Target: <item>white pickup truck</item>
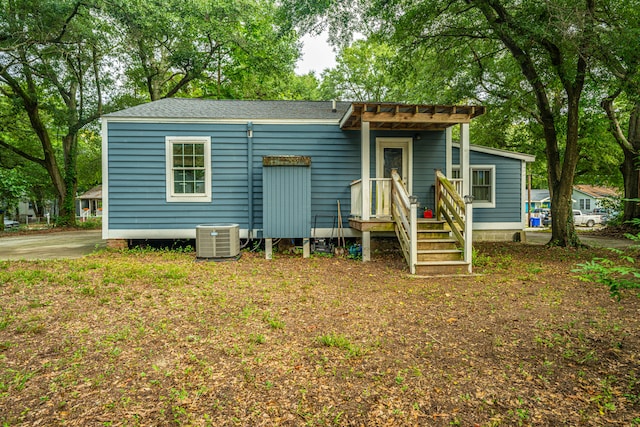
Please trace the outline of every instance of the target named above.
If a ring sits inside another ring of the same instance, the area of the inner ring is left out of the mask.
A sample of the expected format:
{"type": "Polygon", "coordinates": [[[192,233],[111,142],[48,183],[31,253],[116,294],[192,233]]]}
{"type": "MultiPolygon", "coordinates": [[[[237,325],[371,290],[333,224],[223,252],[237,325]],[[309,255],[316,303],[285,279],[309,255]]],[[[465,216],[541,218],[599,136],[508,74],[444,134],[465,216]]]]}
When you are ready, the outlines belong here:
{"type": "Polygon", "coordinates": [[[594,215],[584,214],[579,210],[573,210],[574,220],[574,224],[577,226],[583,226],[592,227],[597,224],[601,223],[601,215],[594,215]]]}

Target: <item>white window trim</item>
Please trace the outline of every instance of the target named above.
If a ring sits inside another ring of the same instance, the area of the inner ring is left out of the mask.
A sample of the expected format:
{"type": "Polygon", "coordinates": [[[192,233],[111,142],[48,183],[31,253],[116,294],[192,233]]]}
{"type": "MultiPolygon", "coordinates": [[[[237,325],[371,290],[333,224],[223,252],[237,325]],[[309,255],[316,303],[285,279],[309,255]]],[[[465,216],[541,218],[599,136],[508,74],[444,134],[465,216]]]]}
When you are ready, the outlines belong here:
{"type": "Polygon", "coordinates": [[[406,175],[400,178],[407,181],[406,183],[409,194],[412,194],[413,182],[413,139],[409,137],[376,137],[376,178],[383,178],[384,152],[384,148],[403,148],[403,164],[406,162],[404,174],[406,175]]]}
{"type": "MultiPolygon", "coordinates": [[[[495,208],[496,204],[496,178],[495,165],[474,165],[476,164],[470,166],[469,180],[472,180],[473,172],[475,170],[491,170],[491,202],[483,201],[479,201],[473,200],[473,208],[495,208]]],[[[457,165],[452,168],[454,170],[459,170],[461,166],[457,165]]],[[[471,181],[470,186],[471,190],[473,186],[471,181]]]]}
{"type": "Polygon", "coordinates": [[[212,200],[211,189],[211,141],[210,137],[191,136],[168,136],[165,138],[166,156],[166,202],[209,202],[212,200]],[[201,195],[187,194],[189,195],[177,194],[173,192],[174,187],[173,178],[173,154],[172,145],[175,143],[187,143],[204,143],[205,169],[205,193],[201,195]]]}

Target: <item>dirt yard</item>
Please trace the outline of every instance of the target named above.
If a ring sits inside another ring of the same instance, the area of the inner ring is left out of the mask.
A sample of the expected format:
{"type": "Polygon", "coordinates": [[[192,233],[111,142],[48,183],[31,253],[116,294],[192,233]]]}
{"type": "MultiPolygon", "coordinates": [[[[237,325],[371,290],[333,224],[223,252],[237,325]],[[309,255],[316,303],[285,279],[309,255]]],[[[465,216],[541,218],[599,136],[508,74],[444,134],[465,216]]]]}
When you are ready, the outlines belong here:
{"type": "Polygon", "coordinates": [[[8,426],[315,426],[338,425],[369,426],[567,426],[640,425],[640,298],[628,290],[617,303],[602,285],[581,282],[572,271],[576,264],[607,253],[602,249],[568,250],[515,243],[477,244],[476,275],[469,277],[417,278],[408,276],[404,262],[395,254],[375,255],[375,262],[365,264],[348,259],[278,255],[270,262],[259,253],[246,252],[238,262],[196,262],[193,253],[144,251],[108,252],[73,260],[0,262],[0,424],[8,426]]]}

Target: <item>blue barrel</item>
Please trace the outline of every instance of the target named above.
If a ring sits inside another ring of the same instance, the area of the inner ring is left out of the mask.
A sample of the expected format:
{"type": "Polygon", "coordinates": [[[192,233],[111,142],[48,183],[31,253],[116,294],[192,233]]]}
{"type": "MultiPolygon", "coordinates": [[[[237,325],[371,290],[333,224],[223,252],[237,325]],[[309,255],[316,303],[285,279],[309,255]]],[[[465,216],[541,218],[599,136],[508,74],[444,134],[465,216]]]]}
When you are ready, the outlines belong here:
{"type": "Polygon", "coordinates": [[[541,219],[538,217],[531,217],[530,220],[530,226],[533,227],[540,227],[541,225],[541,219]]]}

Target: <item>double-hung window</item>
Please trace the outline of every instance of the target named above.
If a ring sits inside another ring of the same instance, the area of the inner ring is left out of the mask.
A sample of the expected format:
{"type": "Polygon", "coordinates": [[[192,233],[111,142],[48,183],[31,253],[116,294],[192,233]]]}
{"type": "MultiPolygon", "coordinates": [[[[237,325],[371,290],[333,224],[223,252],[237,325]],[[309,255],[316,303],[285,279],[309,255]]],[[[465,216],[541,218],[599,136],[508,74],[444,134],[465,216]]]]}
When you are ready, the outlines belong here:
{"type": "Polygon", "coordinates": [[[168,202],[211,202],[211,142],[209,137],[166,137],[166,197],[168,202]]]}
{"type": "Polygon", "coordinates": [[[589,199],[579,199],[580,209],[580,210],[587,211],[591,210],[590,203],[591,200],[589,199]]]}
{"type": "Polygon", "coordinates": [[[472,194],[474,197],[474,205],[478,207],[495,207],[495,166],[473,166],[471,172],[471,178],[472,194]]]}
{"type": "MultiPolygon", "coordinates": [[[[490,165],[486,166],[482,165],[474,165],[470,167],[471,173],[471,192],[474,198],[473,203],[474,207],[483,208],[491,208],[495,207],[495,165],[490,165]]],[[[460,178],[460,171],[458,166],[452,170],[453,174],[453,178],[460,178]]]]}

